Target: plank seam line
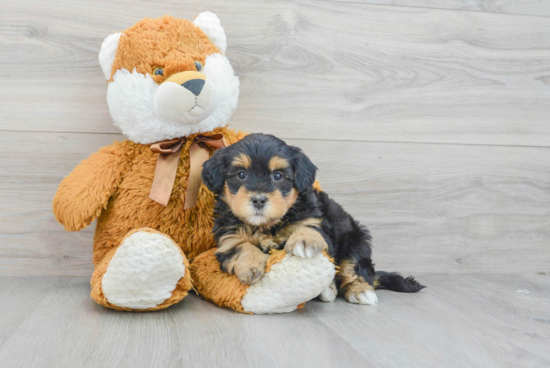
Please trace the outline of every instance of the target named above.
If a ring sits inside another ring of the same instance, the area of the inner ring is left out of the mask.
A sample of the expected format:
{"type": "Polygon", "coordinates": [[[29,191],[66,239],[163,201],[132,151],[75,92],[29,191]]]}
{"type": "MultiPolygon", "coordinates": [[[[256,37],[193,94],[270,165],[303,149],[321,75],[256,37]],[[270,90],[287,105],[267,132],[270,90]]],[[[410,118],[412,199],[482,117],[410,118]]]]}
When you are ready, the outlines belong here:
{"type": "Polygon", "coordinates": [[[358,356],[365,360],[367,362],[369,362],[368,357],[362,354],[362,352],[358,349],[354,347],[351,343],[335,330],[319,317],[316,312],[314,312],[315,316],[315,319],[319,322],[327,329],[332,332],[331,336],[337,336],[339,341],[341,341],[350,348],[350,349],[358,354],[358,356]]]}
{"type": "MultiPolygon", "coordinates": [[[[48,276],[51,277],[56,277],[57,279],[48,290],[49,291],[45,292],[43,296],[35,305],[24,317],[21,322],[11,333],[0,345],[0,352],[6,343],[6,342],[11,339],[14,334],[19,330],[25,321],[34,311],[42,302],[45,298],[53,289],[54,287],[58,285],[60,280],[61,276],[48,276]]],[[[42,276],[30,276],[33,277],[44,277],[42,276]]],[[[19,276],[14,276],[17,277],[19,276]]]]}
{"type": "MultiPolygon", "coordinates": [[[[525,272],[518,272],[506,273],[492,272],[482,273],[478,272],[458,273],[427,273],[409,272],[414,274],[415,278],[426,276],[444,276],[457,277],[457,278],[465,276],[506,276],[521,275],[525,275],[525,272]]],[[[39,277],[72,278],[91,278],[93,272],[90,272],[89,275],[61,275],[43,274],[23,275],[11,274],[13,275],[4,274],[0,274],[0,278],[34,278],[39,277]]],[[[533,271],[532,273],[528,273],[527,275],[544,277],[548,277],[548,275],[541,275],[537,272],[542,272],[547,273],[544,271],[533,271]]],[[[399,272],[402,273],[408,273],[406,272],[399,272]]],[[[91,265],[91,261],[89,264],[91,265]]]]}
{"type": "Polygon", "coordinates": [[[546,146],[532,145],[498,144],[472,143],[444,142],[425,142],[421,141],[417,142],[411,141],[394,141],[372,140],[360,140],[338,139],[314,138],[302,138],[284,137],[278,136],[282,139],[287,139],[309,141],[345,142],[376,143],[401,144],[410,144],[433,145],[445,145],[468,146],[481,146],[508,147],[531,148],[550,148],[550,145],[546,146]]]}
{"type": "Polygon", "coordinates": [[[454,12],[478,13],[487,14],[492,14],[502,16],[521,16],[530,17],[545,18],[549,18],[550,16],[544,15],[525,14],[519,13],[512,13],[494,12],[478,10],[453,9],[434,7],[417,6],[405,5],[383,4],[365,2],[349,1],[327,0],[320,0],[320,1],[332,3],[343,3],[354,4],[362,6],[385,7],[404,8],[417,9],[434,10],[454,12]]]}
{"type": "Polygon", "coordinates": [[[8,129],[0,129],[0,132],[7,132],[28,133],[46,133],[73,134],[95,134],[102,135],[100,134],[107,135],[122,135],[122,133],[120,132],[102,132],[80,131],[59,131],[51,130],[53,131],[45,130],[28,130],[8,129]]]}
{"type": "MultiPolygon", "coordinates": [[[[473,146],[504,147],[533,148],[550,148],[550,143],[547,145],[532,145],[510,144],[499,144],[477,143],[442,142],[428,142],[420,141],[416,142],[412,141],[395,141],[373,140],[362,140],[340,139],[314,138],[310,138],[288,137],[279,135],[278,137],[282,139],[287,139],[299,141],[346,142],[371,143],[405,144],[439,145],[473,146]]],[[[61,134],[85,134],[108,135],[117,135],[121,137],[122,133],[112,132],[84,132],[56,131],[17,130],[0,129],[0,132],[32,133],[61,134]]],[[[272,134],[268,132],[264,132],[267,134],[272,134]]],[[[257,132],[249,132],[253,134],[257,132]]]]}

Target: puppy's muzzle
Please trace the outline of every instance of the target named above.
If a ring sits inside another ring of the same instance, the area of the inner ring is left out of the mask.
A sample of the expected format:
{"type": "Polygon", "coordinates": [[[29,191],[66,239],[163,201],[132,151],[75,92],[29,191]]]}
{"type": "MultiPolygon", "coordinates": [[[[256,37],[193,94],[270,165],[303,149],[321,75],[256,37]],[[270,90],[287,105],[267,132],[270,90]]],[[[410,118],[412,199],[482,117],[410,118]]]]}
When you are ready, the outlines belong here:
{"type": "Polygon", "coordinates": [[[259,210],[265,207],[267,201],[267,197],[264,195],[260,195],[256,194],[251,197],[251,201],[254,207],[259,210]]]}
{"type": "Polygon", "coordinates": [[[155,93],[153,101],[153,106],[155,115],[166,121],[184,124],[194,124],[203,120],[211,114],[217,103],[217,99],[214,86],[210,80],[204,74],[194,71],[187,71],[173,74],[160,85],[155,93]]]}

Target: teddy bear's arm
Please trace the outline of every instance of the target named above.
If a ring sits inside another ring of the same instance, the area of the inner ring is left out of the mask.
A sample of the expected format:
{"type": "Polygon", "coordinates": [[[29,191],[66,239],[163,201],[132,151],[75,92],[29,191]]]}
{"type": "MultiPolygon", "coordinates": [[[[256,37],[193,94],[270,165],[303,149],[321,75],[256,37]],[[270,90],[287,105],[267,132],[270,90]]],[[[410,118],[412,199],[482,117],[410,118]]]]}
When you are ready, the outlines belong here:
{"type": "Polygon", "coordinates": [[[112,145],[104,147],[77,165],[73,171],[61,182],[53,200],[53,211],[58,222],[62,224],[67,231],[78,231],[84,228],[97,218],[106,207],[110,198],[115,191],[122,178],[122,174],[127,166],[128,161],[121,143],[116,142],[112,145]]]}

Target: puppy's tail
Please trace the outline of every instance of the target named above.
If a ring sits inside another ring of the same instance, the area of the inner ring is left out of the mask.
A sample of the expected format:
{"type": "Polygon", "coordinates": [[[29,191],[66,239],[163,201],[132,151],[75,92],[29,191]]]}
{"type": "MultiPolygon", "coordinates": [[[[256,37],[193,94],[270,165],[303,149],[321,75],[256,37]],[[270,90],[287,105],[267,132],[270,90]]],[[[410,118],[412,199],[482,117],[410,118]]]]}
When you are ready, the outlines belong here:
{"type": "Polygon", "coordinates": [[[394,272],[391,273],[382,271],[375,272],[374,284],[376,289],[386,289],[394,291],[401,292],[411,293],[419,291],[425,287],[418,282],[411,276],[405,278],[399,274],[394,272]]]}

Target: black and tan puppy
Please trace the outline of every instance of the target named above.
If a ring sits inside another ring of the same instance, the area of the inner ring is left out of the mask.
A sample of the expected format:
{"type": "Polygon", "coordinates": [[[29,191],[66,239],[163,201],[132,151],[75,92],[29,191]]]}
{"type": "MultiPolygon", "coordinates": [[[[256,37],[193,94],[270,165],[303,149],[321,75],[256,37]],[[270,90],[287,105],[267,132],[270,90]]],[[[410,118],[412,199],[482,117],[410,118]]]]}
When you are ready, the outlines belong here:
{"type": "Polygon", "coordinates": [[[371,237],[367,229],[356,221],[324,192],[313,189],[317,168],[299,148],[290,146],[274,136],[261,134],[251,134],[235,144],[217,151],[204,165],[202,175],[203,182],[216,194],[214,233],[218,246],[216,254],[223,271],[237,275],[243,284],[252,284],[263,276],[266,260],[271,249],[284,249],[289,253],[297,256],[310,258],[325,250],[332,256],[339,267],[334,282],[320,297],[323,301],[334,301],[338,292],[349,302],[363,304],[377,304],[377,299],[374,288],[383,288],[404,292],[415,292],[424,288],[411,277],[405,278],[395,273],[375,272],[371,257],[371,237]]]}

